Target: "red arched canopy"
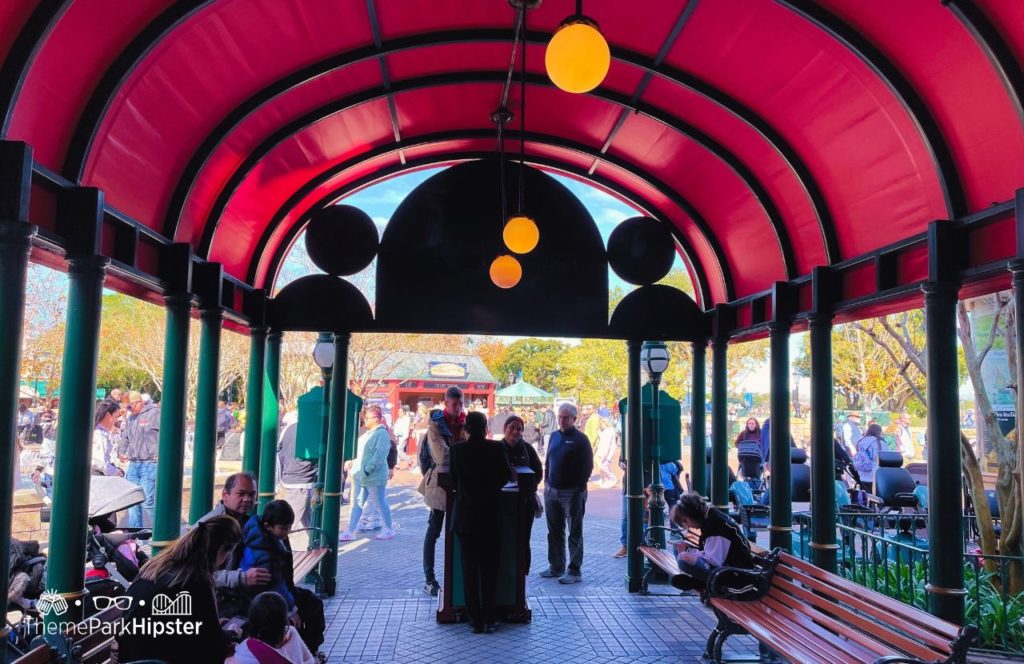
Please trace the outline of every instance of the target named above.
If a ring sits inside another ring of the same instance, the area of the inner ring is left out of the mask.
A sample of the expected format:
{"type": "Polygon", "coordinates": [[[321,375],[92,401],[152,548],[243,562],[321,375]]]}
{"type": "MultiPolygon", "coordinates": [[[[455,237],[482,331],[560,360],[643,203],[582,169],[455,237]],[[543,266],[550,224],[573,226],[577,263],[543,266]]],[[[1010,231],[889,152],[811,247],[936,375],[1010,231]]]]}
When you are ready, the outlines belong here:
{"type": "MultiPolygon", "coordinates": [[[[610,41],[613,59],[607,80],[589,95],[570,95],[552,87],[543,70],[543,46],[561,20],[575,9],[570,0],[545,0],[528,17],[526,157],[537,165],[592,180],[673,226],[706,307],[764,290],[776,281],[796,277],[921,233],[932,220],[960,218],[1011,198],[1024,184],[1024,76],[1024,4],[1015,0],[678,0],[590,0],[585,7],[610,41]]],[[[346,191],[408,168],[460,161],[494,150],[490,113],[499,103],[511,51],[513,12],[506,0],[307,0],[222,0],[215,2],[84,0],[41,2],[21,0],[0,7],[0,114],[4,139],[29,142],[38,163],[78,184],[100,187],[110,205],[174,241],[191,243],[199,255],[223,264],[227,273],[262,288],[310,211],[346,191]]],[[[518,150],[517,118],[508,148],[518,150]]],[[[518,108],[518,87],[513,85],[510,107],[518,108]]]]}

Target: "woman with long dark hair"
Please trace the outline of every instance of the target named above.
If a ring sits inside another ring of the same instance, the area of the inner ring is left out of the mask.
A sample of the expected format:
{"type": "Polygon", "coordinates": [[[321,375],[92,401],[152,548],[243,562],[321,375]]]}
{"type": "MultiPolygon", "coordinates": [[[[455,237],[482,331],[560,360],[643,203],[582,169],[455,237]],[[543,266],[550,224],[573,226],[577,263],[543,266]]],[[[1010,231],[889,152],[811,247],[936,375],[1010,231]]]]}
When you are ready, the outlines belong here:
{"type": "Polygon", "coordinates": [[[241,528],[231,516],[221,515],[200,522],[144,566],[127,594],[132,597],[131,608],[125,613],[122,633],[117,636],[118,661],[154,659],[173,664],[221,664],[229,653],[229,641],[220,628],[214,591],[213,572],[225,563],[241,540],[241,528]]]}
{"type": "Polygon", "coordinates": [[[871,493],[873,489],[873,483],[875,472],[879,465],[879,455],[882,443],[882,430],[880,424],[874,423],[869,426],[865,435],[856,442],[856,452],[853,460],[853,464],[860,477],[859,484],[864,491],[871,493]]]}

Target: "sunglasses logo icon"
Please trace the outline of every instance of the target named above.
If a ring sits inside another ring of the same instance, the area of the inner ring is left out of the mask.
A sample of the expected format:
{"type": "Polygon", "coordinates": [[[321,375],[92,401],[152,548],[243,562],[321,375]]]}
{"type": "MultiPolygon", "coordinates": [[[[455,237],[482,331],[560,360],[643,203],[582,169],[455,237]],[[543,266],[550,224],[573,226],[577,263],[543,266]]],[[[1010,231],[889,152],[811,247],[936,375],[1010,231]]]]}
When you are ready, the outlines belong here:
{"type": "Polygon", "coordinates": [[[134,598],[128,595],[117,596],[118,597],[93,596],[92,599],[95,609],[98,611],[106,610],[113,606],[120,610],[125,611],[130,610],[134,598]]]}

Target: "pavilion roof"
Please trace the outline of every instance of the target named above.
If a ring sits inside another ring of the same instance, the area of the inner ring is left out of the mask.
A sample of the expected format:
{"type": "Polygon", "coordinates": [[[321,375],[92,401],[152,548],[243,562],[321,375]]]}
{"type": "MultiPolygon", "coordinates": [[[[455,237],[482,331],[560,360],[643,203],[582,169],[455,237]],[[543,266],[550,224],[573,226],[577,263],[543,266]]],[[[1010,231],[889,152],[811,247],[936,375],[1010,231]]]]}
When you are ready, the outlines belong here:
{"type": "MultiPolygon", "coordinates": [[[[575,3],[546,0],[529,14],[526,158],[541,167],[589,180],[672,225],[704,308],[766,290],[774,283],[920,236],[932,220],[963,218],[1010,199],[1024,184],[1024,74],[1024,3],[1017,0],[904,0],[893,2],[854,0],[588,0],[584,10],[599,23],[612,48],[608,79],[592,93],[574,96],[554,88],[543,72],[544,44],[575,3]]],[[[190,242],[198,256],[223,264],[226,273],[257,287],[266,287],[311,211],[363,186],[408,170],[472,159],[495,150],[490,114],[498,104],[510,56],[513,12],[506,0],[388,0],[75,2],[18,0],[0,5],[0,115],[3,139],[29,142],[38,165],[69,182],[102,188],[109,205],[175,242],[190,242]]],[[[33,197],[33,220],[45,228],[54,210],[33,197]]],[[[928,267],[917,258],[894,268],[917,275],[928,267]]],[[[510,127],[506,149],[519,151],[516,119],[510,127]]],[[[518,107],[518,87],[513,85],[509,106],[518,107]]],[[[997,233],[991,243],[1012,242],[997,233]]]]}

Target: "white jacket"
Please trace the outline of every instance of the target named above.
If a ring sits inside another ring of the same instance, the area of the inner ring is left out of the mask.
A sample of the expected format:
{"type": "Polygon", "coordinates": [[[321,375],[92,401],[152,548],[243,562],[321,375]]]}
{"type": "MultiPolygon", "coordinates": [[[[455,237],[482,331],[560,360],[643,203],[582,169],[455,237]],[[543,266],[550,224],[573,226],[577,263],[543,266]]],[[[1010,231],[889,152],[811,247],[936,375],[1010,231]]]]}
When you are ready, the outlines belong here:
{"type": "MultiPolygon", "coordinates": [[[[305,644],[294,626],[289,625],[284,644],[275,650],[291,663],[296,664],[315,664],[317,660],[311,653],[305,644]]],[[[225,660],[225,664],[259,664],[257,658],[249,651],[248,644],[250,639],[246,639],[236,646],[234,655],[225,660]]]]}

